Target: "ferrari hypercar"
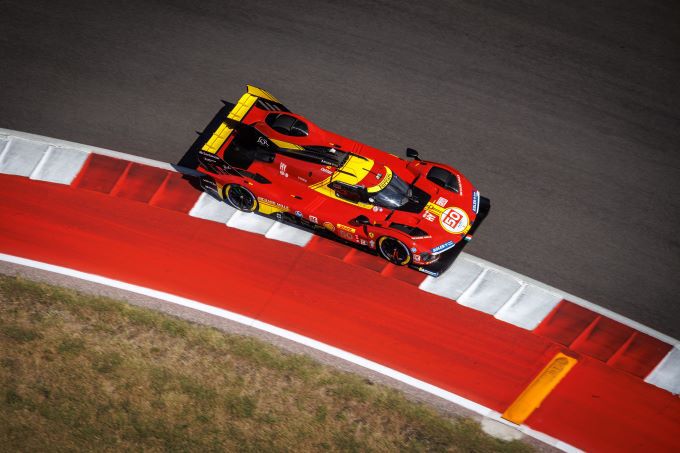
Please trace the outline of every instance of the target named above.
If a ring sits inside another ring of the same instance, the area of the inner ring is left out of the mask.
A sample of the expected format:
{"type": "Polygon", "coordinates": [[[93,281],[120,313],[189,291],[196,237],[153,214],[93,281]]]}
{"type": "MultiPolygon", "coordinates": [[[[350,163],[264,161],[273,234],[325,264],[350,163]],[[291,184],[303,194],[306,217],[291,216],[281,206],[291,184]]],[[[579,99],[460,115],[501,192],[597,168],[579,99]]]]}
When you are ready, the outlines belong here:
{"type": "Polygon", "coordinates": [[[247,90],[236,104],[225,103],[225,107],[204,131],[198,141],[198,167],[202,189],[239,210],[273,217],[339,240],[380,256],[397,266],[407,266],[436,277],[447,268],[470,239],[490,209],[490,202],[457,170],[447,165],[421,159],[417,150],[406,148],[406,160],[325,130],[298,114],[293,113],[267,91],[248,85],[247,90]]]}

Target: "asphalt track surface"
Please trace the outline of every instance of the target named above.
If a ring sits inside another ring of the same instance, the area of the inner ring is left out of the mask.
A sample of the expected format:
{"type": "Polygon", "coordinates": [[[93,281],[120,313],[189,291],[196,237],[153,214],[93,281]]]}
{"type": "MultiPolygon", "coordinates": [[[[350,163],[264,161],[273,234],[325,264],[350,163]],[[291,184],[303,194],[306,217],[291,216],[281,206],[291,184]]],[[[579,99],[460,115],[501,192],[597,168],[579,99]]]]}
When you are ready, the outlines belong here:
{"type": "Polygon", "coordinates": [[[418,149],[425,158],[448,162],[463,171],[492,201],[492,212],[466,251],[587,299],[679,338],[680,334],[680,240],[677,235],[680,212],[680,4],[674,1],[482,2],[375,2],[371,1],[313,2],[140,1],[134,2],[68,1],[0,1],[0,126],[66,139],[167,161],[178,161],[220,105],[219,99],[236,101],[247,82],[271,91],[292,110],[305,115],[323,127],[399,155],[408,146],[418,149]]]}

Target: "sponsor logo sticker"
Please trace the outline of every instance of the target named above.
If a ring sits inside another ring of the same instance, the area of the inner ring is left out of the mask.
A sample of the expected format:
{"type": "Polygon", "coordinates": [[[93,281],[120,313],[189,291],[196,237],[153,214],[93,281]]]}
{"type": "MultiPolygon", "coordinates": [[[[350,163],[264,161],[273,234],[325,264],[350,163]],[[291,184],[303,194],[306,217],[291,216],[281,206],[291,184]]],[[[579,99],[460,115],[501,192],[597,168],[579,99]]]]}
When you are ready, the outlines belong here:
{"type": "Polygon", "coordinates": [[[318,224],[318,218],[315,216],[310,215],[309,217],[309,221],[315,224],[318,224]]]}
{"type": "Polygon", "coordinates": [[[480,196],[479,191],[475,191],[473,194],[472,207],[473,213],[474,211],[476,215],[478,213],[479,205],[479,198],[480,196]]]}
{"type": "Polygon", "coordinates": [[[354,235],[351,233],[347,231],[342,230],[338,230],[337,234],[341,237],[347,240],[352,241],[354,240],[354,235]]]}
{"type": "Polygon", "coordinates": [[[431,251],[435,254],[442,252],[449,249],[450,248],[451,248],[456,244],[451,240],[447,242],[438,246],[434,247],[431,251]]]}
{"type": "Polygon", "coordinates": [[[263,197],[258,197],[258,201],[263,204],[275,207],[280,209],[286,212],[289,210],[289,207],[280,203],[273,201],[263,197]]]}
{"type": "Polygon", "coordinates": [[[448,199],[444,197],[439,197],[435,203],[437,205],[441,207],[445,207],[448,202],[448,199]]]}
{"type": "Polygon", "coordinates": [[[432,213],[429,211],[425,211],[423,214],[423,218],[433,223],[436,218],[436,216],[432,213]]]}
{"type": "Polygon", "coordinates": [[[378,183],[375,187],[378,189],[374,191],[377,191],[384,189],[387,185],[388,185],[392,178],[392,174],[391,172],[386,174],[383,180],[378,183]]]}
{"type": "Polygon", "coordinates": [[[440,215],[440,224],[446,231],[452,234],[458,234],[465,233],[470,227],[468,216],[463,210],[457,207],[449,207],[440,215]]]}
{"type": "Polygon", "coordinates": [[[323,225],[325,228],[332,232],[335,231],[335,226],[330,222],[324,222],[323,225]]]}
{"type": "Polygon", "coordinates": [[[426,269],[422,267],[419,267],[418,270],[434,277],[436,277],[440,274],[426,269]]]}
{"type": "Polygon", "coordinates": [[[357,231],[353,228],[342,224],[337,224],[338,229],[343,230],[349,232],[353,234],[357,231]]]}

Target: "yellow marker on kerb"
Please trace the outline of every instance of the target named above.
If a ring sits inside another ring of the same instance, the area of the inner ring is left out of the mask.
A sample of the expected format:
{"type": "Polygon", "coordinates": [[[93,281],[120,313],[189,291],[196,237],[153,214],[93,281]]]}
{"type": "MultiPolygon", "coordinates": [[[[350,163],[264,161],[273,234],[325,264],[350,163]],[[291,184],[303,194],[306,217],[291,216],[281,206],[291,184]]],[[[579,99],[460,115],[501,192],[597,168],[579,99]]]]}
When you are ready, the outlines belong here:
{"type": "Polygon", "coordinates": [[[577,359],[568,356],[562,353],[558,353],[524,390],[502,415],[503,418],[516,424],[521,424],[539,407],[543,401],[558,384],[570,371],[577,363],[577,359]]]}

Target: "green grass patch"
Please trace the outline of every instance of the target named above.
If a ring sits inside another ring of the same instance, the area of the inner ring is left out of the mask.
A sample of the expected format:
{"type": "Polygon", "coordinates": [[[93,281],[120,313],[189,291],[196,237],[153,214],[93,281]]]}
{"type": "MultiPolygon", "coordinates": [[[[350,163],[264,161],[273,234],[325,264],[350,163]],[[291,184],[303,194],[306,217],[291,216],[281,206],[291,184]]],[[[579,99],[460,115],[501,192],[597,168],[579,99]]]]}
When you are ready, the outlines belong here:
{"type": "Polygon", "coordinates": [[[322,365],[306,356],[291,354],[253,338],[226,334],[221,331],[106,298],[90,296],[65,289],[0,275],[0,444],[4,451],[70,451],[74,450],[189,451],[433,451],[518,452],[531,451],[529,446],[518,441],[506,442],[485,435],[477,423],[469,419],[445,417],[427,406],[409,401],[398,391],[322,365]]]}

